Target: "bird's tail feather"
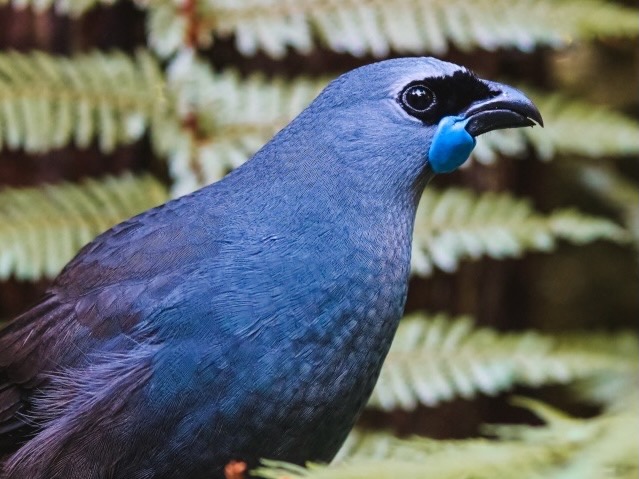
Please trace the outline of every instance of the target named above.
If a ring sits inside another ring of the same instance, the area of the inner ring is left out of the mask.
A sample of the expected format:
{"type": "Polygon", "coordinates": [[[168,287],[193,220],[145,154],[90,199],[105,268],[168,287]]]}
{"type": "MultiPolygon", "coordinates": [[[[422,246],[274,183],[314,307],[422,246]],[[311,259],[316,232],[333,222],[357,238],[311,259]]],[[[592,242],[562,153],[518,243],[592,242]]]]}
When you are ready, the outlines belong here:
{"type": "Polygon", "coordinates": [[[62,328],[71,320],[69,308],[61,305],[54,295],[48,295],[38,304],[13,320],[0,330],[0,457],[16,449],[32,431],[33,427],[25,420],[24,415],[29,409],[31,391],[41,386],[43,379],[42,373],[50,362],[56,360],[47,352],[56,335],[51,333],[62,328]],[[38,342],[30,339],[39,338],[38,342]]]}
{"type": "Polygon", "coordinates": [[[72,386],[74,381],[78,382],[76,393],[69,397],[67,391],[52,387],[43,391],[41,397],[35,399],[35,416],[46,416],[48,405],[56,404],[56,415],[44,419],[44,428],[5,461],[3,470],[0,464],[0,479],[48,479],[52,477],[68,479],[83,479],[87,477],[102,477],[108,471],[114,471],[121,458],[118,447],[111,447],[111,441],[129,436],[131,432],[143,426],[131,421],[131,409],[135,407],[137,394],[149,378],[151,359],[155,350],[152,346],[143,345],[138,353],[124,356],[104,356],[103,363],[91,371],[95,374],[99,369],[105,372],[96,376],[84,377],[81,371],[68,371],[68,377],[63,386],[72,386]],[[93,381],[89,387],[79,387],[85,382],[93,381]]]}

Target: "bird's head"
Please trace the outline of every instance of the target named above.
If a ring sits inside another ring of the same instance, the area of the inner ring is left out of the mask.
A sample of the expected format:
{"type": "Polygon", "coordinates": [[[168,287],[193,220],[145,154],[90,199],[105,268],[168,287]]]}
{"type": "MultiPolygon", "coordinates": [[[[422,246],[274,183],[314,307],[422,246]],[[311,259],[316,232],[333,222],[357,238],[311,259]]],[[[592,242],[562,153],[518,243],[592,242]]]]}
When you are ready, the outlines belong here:
{"type": "Polygon", "coordinates": [[[368,65],[344,74],[329,85],[308,109],[307,121],[318,121],[316,135],[321,135],[331,144],[340,161],[351,169],[372,171],[371,175],[395,177],[423,185],[431,175],[453,171],[466,160],[475,145],[477,136],[492,130],[543,124],[540,113],[531,101],[520,91],[507,85],[481,79],[464,67],[432,58],[421,57],[394,59],[368,65]]]}

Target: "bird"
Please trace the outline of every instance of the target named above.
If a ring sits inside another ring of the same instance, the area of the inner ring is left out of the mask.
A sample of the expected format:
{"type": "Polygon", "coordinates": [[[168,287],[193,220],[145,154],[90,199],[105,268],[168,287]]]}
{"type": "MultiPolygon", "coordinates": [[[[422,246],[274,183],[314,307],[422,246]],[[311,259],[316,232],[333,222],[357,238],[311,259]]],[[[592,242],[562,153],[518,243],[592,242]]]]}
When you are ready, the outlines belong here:
{"type": "Polygon", "coordinates": [[[219,479],[257,466],[262,457],[300,464],[331,461],[368,401],[404,309],[409,281],[412,233],[417,205],[427,183],[438,174],[453,171],[466,161],[479,135],[497,129],[544,125],[538,109],[522,92],[507,85],[482,79],[465,67],[428,57],[403,57],[365,65],[335,78],[305,109],[244,164],[219,181],[121,222],[89,243],[64,268],[40,301],[0,329],[0,469],[0,479],[219,479]]]}

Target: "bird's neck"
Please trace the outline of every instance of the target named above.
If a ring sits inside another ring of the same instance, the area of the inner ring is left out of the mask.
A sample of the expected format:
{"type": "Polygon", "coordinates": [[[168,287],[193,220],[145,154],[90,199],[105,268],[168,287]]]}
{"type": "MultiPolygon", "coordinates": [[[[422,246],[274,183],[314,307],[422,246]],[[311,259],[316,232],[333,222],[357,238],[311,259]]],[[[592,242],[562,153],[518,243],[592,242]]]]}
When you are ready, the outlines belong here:
{"type": "MultiPolygon", "coordinates": [[[[290,272],[300,267],[301,280],[293,276],[278,280],[286,281],[286,290],[295,290],[298,286],[304,288],[304,294],[318,304],[342,294],[356,297],[355,291],[363,291],[359,302],[372,304],[373,309],[380,311],[378,319],[383,323],[388,316],[393,324],[398,319],[404,304],[410,266],[412,233],[419,194],[412,185],[396,185],[381,172],[377,174],[349,171],[341,165],[339,158],[325,158],[334,151],[329,148],[316,147],[293,159],[281,150],[264,152],[236,172],[231,180],[235,191],[244,184],[255,185],[250,192],[250,206],[246,212],[238,212],[234,218],[243,217],[238,232],[251,231],[255,238],[269,238],[273,249],[279,243],[286,246],[278,261],[290,272]],[[311,285],[303,284],[304,271],[314,271],[317,282],[311,285]]],[[[335,331],[337,324],[325,324],[326,331],[335,331]]],[[[334,321],[334,317],[326,317],[326,321],[334,321]]],[[[379,341],[386,337],[380,333],[379,341]]],[[[383,327],[379,323],[374,329],[383,327]]]]}
{"type": "Polygon", "coordinates": [[[229,189],[237,191],[247,184],[253,185],[253,189],[249,192],[251,207],[257,211],[275,210],[281,223],[291,226],[299,221],[353,224],[365,231],[369,228],[380,230],[388,229],[388,233],[411,235],[413,222],[418,202],[427,181],[419,165],[411,165],[410,159],[398,158],[399,150],[390,146],[367,151],[365,147],[369,142],[362,142],[357,138],[345,138],[335,131],[319,133],[308,129],[295,129],[293,125],[278,135],[249,161],[226,178],[229,189]]]}

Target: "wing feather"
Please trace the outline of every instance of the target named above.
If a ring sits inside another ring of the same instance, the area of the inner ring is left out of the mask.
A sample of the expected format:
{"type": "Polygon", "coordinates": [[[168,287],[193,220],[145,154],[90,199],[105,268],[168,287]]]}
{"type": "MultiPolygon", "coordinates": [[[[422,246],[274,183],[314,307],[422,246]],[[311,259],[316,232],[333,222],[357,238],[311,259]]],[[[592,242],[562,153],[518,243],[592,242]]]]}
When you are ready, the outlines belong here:
{"type": "MultiPolygon", "coordinates": [[[[0,330],[0,457],[14,450],[39,428],[31,420],[37,391],[50,390],[49,385],[70,370],[81,368],[111,354],[131,354],[143,341],[149,341],[149,330],[144,323],[150,318],[171,290],[180,284],[179,278],[184,269],[196,267],[209,233],[199,224],[185,224],[190,215],[176,212],[177,200],[148,211],[114,227],[83,248],[61,273],[41,301],[0,330]]],[[[209,247],[205,252],[210,255],[215,252],[209,247]]]]}

